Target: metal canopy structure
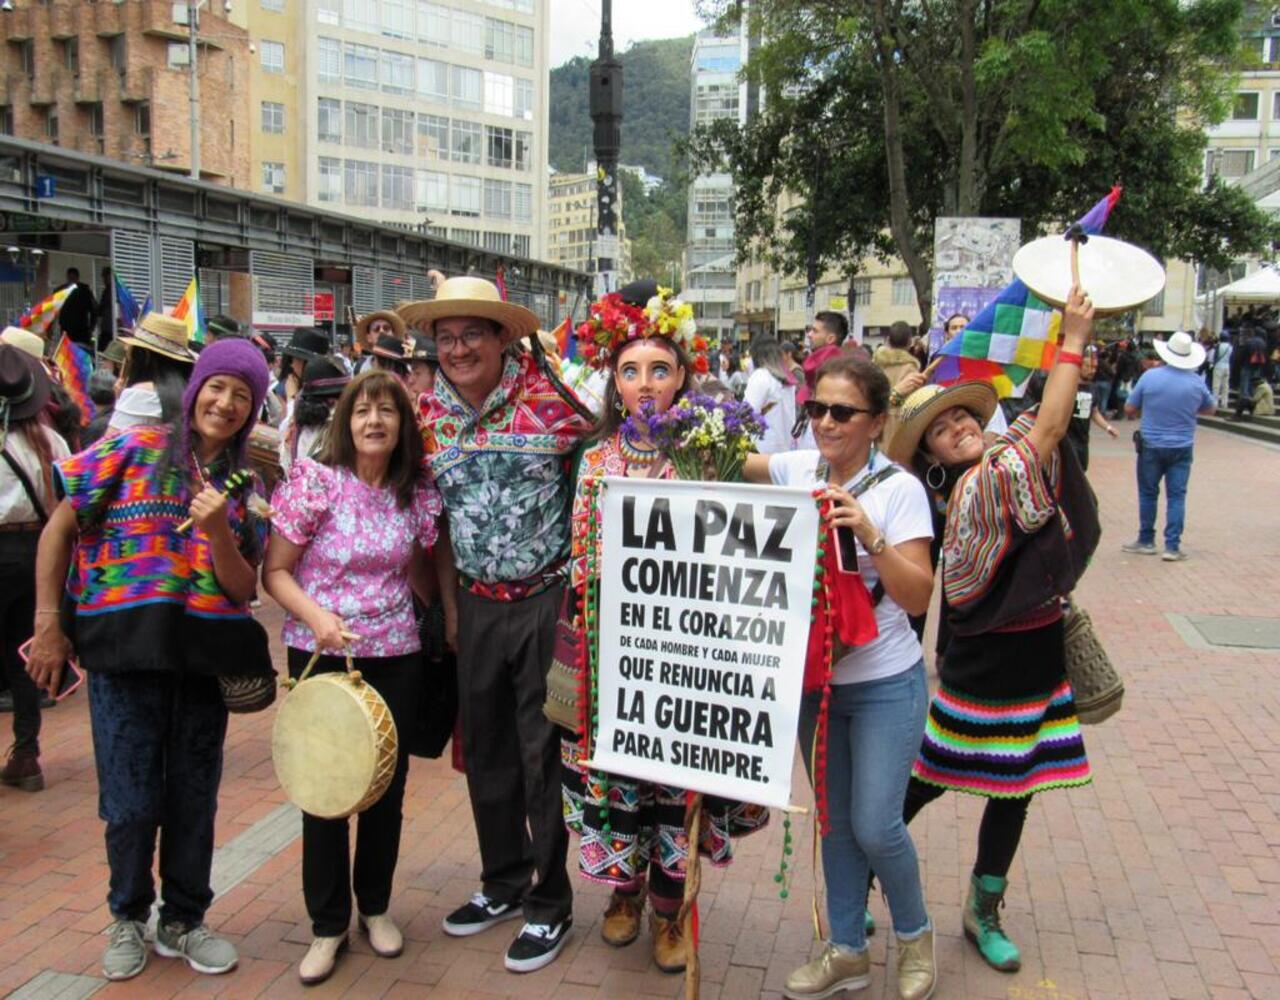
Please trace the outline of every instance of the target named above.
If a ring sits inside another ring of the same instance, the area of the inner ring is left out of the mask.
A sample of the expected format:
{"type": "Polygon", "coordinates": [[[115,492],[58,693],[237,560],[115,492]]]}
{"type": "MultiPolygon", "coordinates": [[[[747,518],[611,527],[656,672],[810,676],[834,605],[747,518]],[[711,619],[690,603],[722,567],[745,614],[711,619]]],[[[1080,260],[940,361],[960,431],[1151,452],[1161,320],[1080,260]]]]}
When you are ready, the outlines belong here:
{"type": "MultiPolygon", "coordinates": [[[[184,239],[202,252],[222,250],[262,255],[286,255],[314,264],[421,276],[432,267],[450,275],[471,273],[491,279],[502,266],[510,298],[533,309],[548,329],[591,296],[592,279],[589,275],[544,262],[495,253],[413,231],[101,157],[11,137],[0,139],[0,231],[55,233],[70,229],[100,231],[136,243],[139,236],[176,249],[184,239]]],[[[163,299],[172,298],[168,285],[178,278],[163,277],[163,299]]]]}

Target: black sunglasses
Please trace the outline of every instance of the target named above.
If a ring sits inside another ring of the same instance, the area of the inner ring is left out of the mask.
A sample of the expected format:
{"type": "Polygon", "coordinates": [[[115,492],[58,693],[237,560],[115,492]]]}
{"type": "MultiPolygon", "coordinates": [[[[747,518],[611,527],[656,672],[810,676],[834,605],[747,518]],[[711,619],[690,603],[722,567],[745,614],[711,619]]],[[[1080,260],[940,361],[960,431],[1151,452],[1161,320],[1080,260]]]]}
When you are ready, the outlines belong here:
{"type": "Polygon", "coordinates": [[[812,399],[806,401],[802,406],[807,417],[813,420],[820,420],[829,413],[837,423],[846,423],[859,414],[874,414],[871,409],[864,408],[842,404],[827,404],[812,399]]]}

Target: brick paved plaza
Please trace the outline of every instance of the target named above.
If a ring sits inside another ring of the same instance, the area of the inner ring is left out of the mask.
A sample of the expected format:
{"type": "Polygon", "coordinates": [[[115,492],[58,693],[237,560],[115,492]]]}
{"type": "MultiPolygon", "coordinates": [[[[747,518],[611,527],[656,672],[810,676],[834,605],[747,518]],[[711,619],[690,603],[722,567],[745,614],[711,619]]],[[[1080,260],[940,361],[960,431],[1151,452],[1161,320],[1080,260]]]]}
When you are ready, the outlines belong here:
{"type": "MultiPolygon", "coordinates": [[[[1280,451],[1215,431],[1201,431],[1191,483],[1185,564],[1122,554],[1118,546],[1137,532],[1132,451],[1121,441],[1094,436],[1092,478],[1101,498],[1105,539],[1080,592],[1129,688],[1123,712],[1103,727],[1085,730],[1096,781],[1088,789],[1047,794],[1033,805],[1003,918],[1025,961],[1015,976],[990,971],[960,934],[960,909],[973,856],[980,800],[948,796],[929,807],[913,826],[938,939],[939,998],[1280,998],[1280,651],[1208,645],[1181,615],[1280,616],[1280,451]]],[[[294,969],[310,937],[301,892],[299,822],[277,787],[270,759],[271,713],[232,720],[220,803],[212,926],[236,941],[240,968],[224,977],[199,977],[178,961],[153,957],[141,978],[109,986],[100,977],[107,877],[84,692],[45,716],[43,761],[49,788],[38,795],[0,788],[0,992],[27,997],[301,996],[294,969]]],[[[407,948],[397,960],[378,960],[359,939],[331,981],[306,993],[321,997],[675,997],[682,981],[659,973],[649,961],[646,935],[628,949],[611,950],[598,937],[605,890],[576,881],[576,928],[562,958],[541,972],[519,978],[503,971],[502,955],[516,924],[460,941],[443,935],[439,920],[476,888],[479,865],[464,780],[444,763],[413,761],[393,913],[406,932],[407,948]]],[[[784,977],[811,949],[809,819],[796,821],[798,869],[789,900],[779,899],[775,882],[782,826],[743,842],[731,870],[705,874],[702,913],[703,998],[779,997],[784,977]]],[[[897,996],[885,969],[887,910],[879,897],[871,903],[882,930],[872,939],[873,981],[867,996],[897,996]]],[[[278,637],[278,611],[264,609],[264,620],[278,637]]],[[[807,786],[797,773],[797,801],[808,802],[807,786]]]]}

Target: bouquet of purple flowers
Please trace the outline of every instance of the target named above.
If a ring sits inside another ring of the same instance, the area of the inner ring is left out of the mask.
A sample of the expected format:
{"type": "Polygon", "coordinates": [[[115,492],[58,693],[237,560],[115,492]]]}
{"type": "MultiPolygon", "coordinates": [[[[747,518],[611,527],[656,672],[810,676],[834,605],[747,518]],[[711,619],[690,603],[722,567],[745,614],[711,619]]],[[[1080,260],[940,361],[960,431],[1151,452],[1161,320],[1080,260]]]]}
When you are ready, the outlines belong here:
{"type": "Polygon", "coordinates": [[[710,396],[692,393],[684,396],[664,413],[656,413],[650,404],[624,422],[622,432],[633,440],[647,439],[667,456],[681,479],[729,482],[739,481],[746,456],[755,450],[753,440],[764,433],[764,424],[754,409],[746,403],[732,399],[718,400],[710,396]]]}

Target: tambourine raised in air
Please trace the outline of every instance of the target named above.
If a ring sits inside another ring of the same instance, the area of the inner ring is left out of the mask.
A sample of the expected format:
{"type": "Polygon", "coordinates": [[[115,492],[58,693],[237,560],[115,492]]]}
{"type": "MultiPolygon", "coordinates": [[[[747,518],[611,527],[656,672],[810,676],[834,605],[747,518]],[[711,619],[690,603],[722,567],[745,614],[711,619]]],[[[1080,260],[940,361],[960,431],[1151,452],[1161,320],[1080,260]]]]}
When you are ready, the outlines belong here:
{"type": "MultiPolygon", "coordinates": [[[[1151,300],[1163,290],[1166,280],[1164,268],[1155,257],[1139,247],[1110,237],[1089,236],[1080,240],[1078,250],[1080,285],[1093,303],[1096,315],[1112,315],[1126,312],[1151,300]]],[[[1065,307],[1072,283],[1072,239],[1060,235],[1037,239],[1021,247],[1013,258],[1012,267],[1017,277],[1043,302],[1059,308],[1065,307]]]]}

